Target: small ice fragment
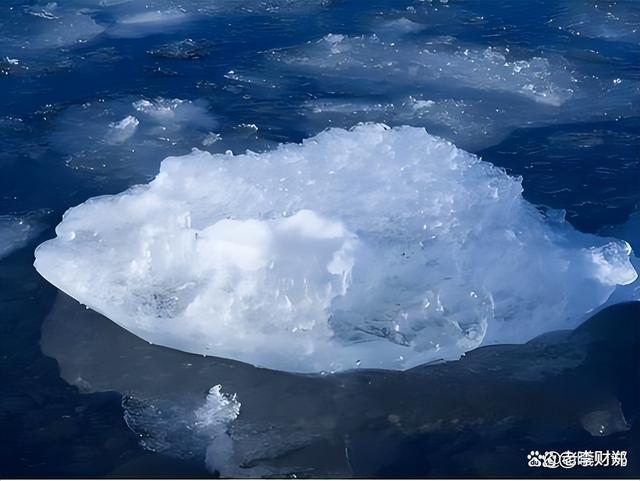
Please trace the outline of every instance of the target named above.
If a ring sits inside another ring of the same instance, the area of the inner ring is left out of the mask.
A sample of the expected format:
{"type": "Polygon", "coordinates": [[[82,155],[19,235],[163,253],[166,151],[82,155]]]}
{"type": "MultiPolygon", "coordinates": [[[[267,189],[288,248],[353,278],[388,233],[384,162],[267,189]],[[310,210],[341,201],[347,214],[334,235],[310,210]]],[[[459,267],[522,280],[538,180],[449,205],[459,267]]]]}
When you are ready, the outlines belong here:
{"type": "Polygon", "coordinates": [[[124,142],[133,136],[135,133],[139,124],[139,120],[135,117],[130,115],[117,122],[113,122],[109,124],[109,131],[107,135],[107,141],[111,143],[120,143],[124,142]]]}

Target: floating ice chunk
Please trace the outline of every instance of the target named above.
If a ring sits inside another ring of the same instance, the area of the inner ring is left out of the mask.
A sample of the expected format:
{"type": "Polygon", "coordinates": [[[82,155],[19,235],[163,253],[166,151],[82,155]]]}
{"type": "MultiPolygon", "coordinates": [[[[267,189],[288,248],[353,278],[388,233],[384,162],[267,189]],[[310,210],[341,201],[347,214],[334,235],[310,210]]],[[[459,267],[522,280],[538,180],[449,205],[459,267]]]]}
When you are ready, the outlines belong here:
{"type": "Polygon", "coordinates": [[[311,109],[314,114],[321,114],[325,113],[334,114],[356,114],[359,116],[366,113],[386,112],[394,108],[393,104],[366,102],[360,102],[356,100],[346,99],[335,100],[331,99],[317,99],[306,103],[305,106],[311,109]]]}
{"type": "Polygon", "coordinates": [[[135,117],[130,115],[120,121],[109,123],[109,132],[107,135],[108,141],[114,143],[121,143],[127,140],[133,136],[139,124],[139,120],[135,117]]]}
{"type": "MultiPolygon", "coordinates": [[[[440,135],[467,149],[475,151],[495,144],[519,127],[530,127],[633,115],[633,100],[637,95],[638,84],[634,79],[591,75],[587,64],[575,57],[570,61],[555,53],[493,47],[463,43],[452,37],[424,37],[416,35],[388,39],[377,35],[349,36],[341,34],[329,34],[319,40],[297,47],[270,51],[267,63],[271,72],[280,68],[284,72],[278,76],[264,70],[264,84],[281,82],[294,71],[311,79],[323,92],[303,104],[303,124],[307,132],[315,133],[328,126],[347,127],[362,121],[401,125],[423,126],[436,135],[440,135]]],[[[254,87],[259,84],[254,81],[254,86],[247,94],[257,97],[268,96],[270,92],[254,87]]],[[[252,87],[246,83],[243,93],[252,87]]],[[[236,77],[246,75],[234,71],[236,77]]]]}
{"type": "Polygon", "coordinates": [[[219,141],[221,137],[220,134],[213,132],[209,132],[203,140],[202,143],[203,146],[210,146],[214,144],[219,141]]]}
{"type": "Polygon", "coordinates": [[[215,123],[212,119],[211,115],[207,112],[206,107],[202,102],[195,102],[179,99],[170,99],[159,98],[152,100],[143,99],[133,103],[134,109],[144,115],[161,124],[169,124],[175,126],[181,126],[188,124],[195,126],[209,128],[215,126],[215,123]]]}
{"type": "MultiPolygon", "coordinates": [[[[306,77],[320,92],[314,92],[313,100],[303,102],[313,110],[302,109],[305,131],[315,133],[328,126],[347,127],[362,121],[402,125],[424,126],[431,132],[444,137],[467,149],[475,151],[497,143],[516,128],[607,119],[634,114],[634,101],[637,97],[638,83],[628,73],[599,71],[594,76],[593,65],[570,49],[561,55],[551,49],[533,48],[508,48],[503,39],[491,47],[462,41],[454,37],[421,34],[403,35],[386,32],[383,36],[375,21],[371,26],[377,33],[373,35],[350,36],[345,34],[332,34],[296,47],[274,50],[268,54],[262,74],[267,82],[281,82],[295,73],[306,77]],[[358,116],[326,106],[329,102],[359,104],[358,116]],[[410,109],[407,96],[435,102],[430,108],[410,109]],[[283,71],[278,75],[272,74],[279,69],[283,71]]],[[[257,97],[268,95],[254,87],[248,94],[257,97]]],[[[419,22],[429,24],[425,17],[419,22]]]]}
{"type": "Polygon", "coordinates": [[[120,19],[119,23],[126,25],[162,24],[173,23],[184,19],[185,13],[179,10],[167,10],[165,11],[148,11],[128,16],[120,19]]]}
{"type": "Polygon", "coordinates": [[[305,69],[316,69],[331,75],[348,73],[395,84],[428,84],[432,82],[447,82],[449,88],[462,87],[489,91],[506,92],[525,97],[540,103],[555,106],[561,105],[573,95],[573,79],[567,66],[557,60],[557,64],[552,64],[549,59],[535,56],[528,59],[508,59],[508,52],[493,47],[452,47],[446,39],[439,39],[423,44],[412,42],[399,43],[382,41],[377,35],[354,37],[337,34],[329,34],[318,41],[309,44],[299,52],[285,53],[273,52],[274,58],[289,65],[305,69]]]}
{"type": "Polygon", "coordinates": [[[127,13],[116,17],[115,22],[108,30],[108,34],[115,37],[135,38],[142,37],[156,33],[162,33],[169,29],[173,29],[192,19],[192,17],[186,10],[179,8],[155,9],[151,6],[144,5],[144,9],[127,13]]]}
{"type": "Polygon", "coordinates": [[[391,40],[396,39],[400,36],[419,32],[426,29],[426,25],[415,22],[405,17],[399,17],[401,18],[389,19],[381,21],[374,28],[376,34],[383,38],[388,38],[391,40]]]}
{"type": "Polygon", "coordinates": [[[437,358],[453,358],[483,343],[521,341],[549,330],[576,326],[585,314],[604,303],[618,284],[629,284],[638,276],[628,260],[629,244],[577,232],[561,220],[545,216],[522,198],[521,181],[421,129],[363,125],[349,131],[334,128],[300,144],[285,145],[268,153],[225,156],[196,151],[187,156],[166,158],[155,181],[117,195],[92,199],[66,213],[53,238],[36,249],[36,269],[54,285],[148,341],[186,351],[232,358],[268,367],[294,371],[342,370],[356,366],[404,369],[437,358]]]}
{"type": "Polygon", "coordinates": [[[25,8],[25,12],[31,15],[49,20],[60,18],[54,13],[58,8],[57,2],[51,2],[44,5],[38,5],[30,6],[25,8]]]}

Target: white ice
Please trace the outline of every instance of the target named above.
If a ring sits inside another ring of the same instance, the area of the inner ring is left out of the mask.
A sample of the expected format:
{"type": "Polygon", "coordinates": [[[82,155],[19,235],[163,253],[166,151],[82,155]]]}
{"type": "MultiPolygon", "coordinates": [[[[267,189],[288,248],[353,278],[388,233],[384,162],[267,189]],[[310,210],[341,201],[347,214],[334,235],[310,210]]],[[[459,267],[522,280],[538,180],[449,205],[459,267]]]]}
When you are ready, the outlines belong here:
{"type": "Polygon", "coordinates": [[[236,359],[275,369],[306,372],[342,370],[358,367],[404,369],[438,358],[454,358],[484,343],[523,341],[548,330],[575,327],[587,314],[605,302],[618,286],[631,283],[638,276],[629,261],[630,247],[626,242],[579,233],[557,216],[545,216],[523,199],[521,181],[419,128],[388,128],[376,124],[326,131],[300,144],[287,144],[265,154],[215,155],[196,150],[188,156],[165,158],[157,177],[147,185],[137,186],[119,195],[94,198],[66,212],[54,238],[37,248],[35,267],[46,279],[70,295],[148,341],[186,351],[236,359]]]}

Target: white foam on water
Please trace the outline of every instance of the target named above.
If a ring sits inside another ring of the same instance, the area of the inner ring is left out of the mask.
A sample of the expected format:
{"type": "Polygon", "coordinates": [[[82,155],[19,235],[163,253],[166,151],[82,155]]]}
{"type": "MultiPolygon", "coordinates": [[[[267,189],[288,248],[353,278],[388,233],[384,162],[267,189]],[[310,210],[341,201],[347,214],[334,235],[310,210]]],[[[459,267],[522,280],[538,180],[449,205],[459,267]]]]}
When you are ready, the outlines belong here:
{"type": "Polygon", "coordinates": [[[155,180],[117,195],[94,198],[68,211],[56,230],[57,236],[36,250],[36,268],[52,284],[146,340],[185,351],[231,358],[270,368],[304,372],[340,370],[361,367],[404,369],[438,358],[454,358],[484,343],[524,341],[548,330],[573,327],[610,297],[618,285],[631,283],[638,276],[629,261],[630,247],[626,242],[579,233],[559,217],[545,216],[523,199],[521,181],[419,128],[390,128],[380,125],[363,125],[350,130],[332,129],[299,144],[287,144],[264,154],[214,155],[196,150],[187,156],[166,158],[155,180]]]}

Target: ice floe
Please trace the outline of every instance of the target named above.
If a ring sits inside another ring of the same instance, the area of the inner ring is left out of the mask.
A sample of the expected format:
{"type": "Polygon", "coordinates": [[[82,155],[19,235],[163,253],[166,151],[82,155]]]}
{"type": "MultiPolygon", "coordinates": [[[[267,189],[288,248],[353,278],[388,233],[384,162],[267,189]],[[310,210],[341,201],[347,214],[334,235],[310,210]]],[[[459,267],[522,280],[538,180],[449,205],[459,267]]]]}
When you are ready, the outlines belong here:
{"type": "Polygon", "coordinates": [[[573,95],[574,79],[569,68],[558,59],[552,64],[549,59],[535,56],[523,59],[508,58],[509,52],[491,47],[479,48],[451,45],[449,38],[438,38],[428,42],[414,42],[400,43],[383,41],[375,34],[356,37],[337,34],[328,34],[299,53],[272,53],[279,61],[299,67],[349,76],[356,74],[364,79],[368,77],[374,81],[389,82],[392,78],[395,85],[427,85],[431,82],[446,82],[450,89],[471,88],[487,91],[503,92],[531,99],[539,103],[555,106],[561,105],[573,95]]]}
{"type": "Polygon", "coordinates": [[[36,249],[36,269],[54,285],[148,341],[187,351],[236,359],[263,366],[292,371],[346,370],[357,366],[405,369],[436,358],[453,358],[484,343],[522,341],[551,329],[574,327],[584,316],[606,302],[618,285],[633,283],[637,275],[629,260],[629,244],[577,232],[560,217],[542,213],[522,198],[521,181],[421,129],[363,125],[349,131],[334,128],[299,144],[290,144],[262,154],[214,155],[196,150],[188,156],[166,158],[155,181],[117,195],[96,198],[69,210],[56,230],[57,237],[36,249]]]}
{"type": "MultiPolygon", "coordinates": [[[[307,77],[324,92],[313,96],[303,104],[303,122],[312,133],[327,125],[346,127],[358,121],[384,122],[393,125],[425,126],[432,132],[443,136],[464,148],[474,150],[495,144],[517,128],[633,115],[638,96],[638,83],[633,79],[594,75],[578,61],[568,59],[555,52],[510,47],[499,43],[490,46],[466,43],[454,37],[423,34],[408,37],[400,33],[384,31],[379,33],[359,35],[328,34],[321,38],[296,47],[272,50],[266,57],[265,82],[283,82],[296,72],[307,77]],[[341,104],[344,100],[357,106],[353,111],[336,110],[332,105],[341,104]]],[[[242,72],[235,72],[240,76],[249,74],[242,72]]]]}

